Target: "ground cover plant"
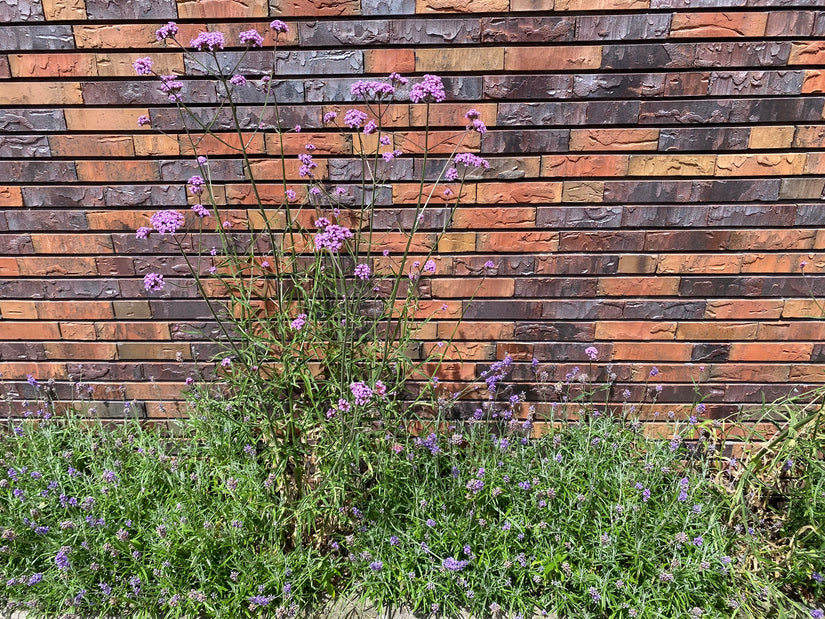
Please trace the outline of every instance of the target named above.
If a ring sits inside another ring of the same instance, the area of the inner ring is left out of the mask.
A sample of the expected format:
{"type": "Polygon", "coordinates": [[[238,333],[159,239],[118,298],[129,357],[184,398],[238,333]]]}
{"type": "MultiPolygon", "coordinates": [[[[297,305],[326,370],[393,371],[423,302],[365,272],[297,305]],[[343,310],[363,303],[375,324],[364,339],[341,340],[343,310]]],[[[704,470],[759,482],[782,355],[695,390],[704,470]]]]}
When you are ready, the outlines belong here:
{"type": "MultiPolygon", "coordinates": [[[[825,561],[822,393],[770,406],[763,413],[777,424],[777,438],[752,436],[762,447],[740,461],[730,454],[725,425],[704,418],[700,401],[689,419],[670,419],[667,440],[649,439],[630,401],[615,402],[578,367],[557,388],[544,384],[542,361],[519,363],[534,372],[536,387],[527,397],[509,375],[518,363],[507,357],[490,364],[471,389],[449,394],[437,380],[452,338],[424,346],[436,316],[460,323],[461,311],[426,299],[428,279],[439,271],[438,242],[448,230],[466,180],[476,178],[490,164],[462,146],[487,127],[474,109],[455,122],[467,128],[444,140],[392,134],[385,126],[388,110],[397,99],[428,107],[446,98],[445,84],[435,75],[411,81],[395,73],[382,81],[352,82],[353,107],[317,120],[323,133],[280,123],[273,70],[248,64],[248,52],[264,44],[261,33],[240,32],[241,52],[224,51],[225,39],[219,32],[202,33],[184,49],[199,73],[212,78],[220,103],[213,117],[189,105],[186,79],[159,75],[160,87],[176,105],[192,150],[191,213],[161,210],[136,235],[148,243],[175,244],[191,273],[187,279],[157,270],[143,280],[147,293],[161,296],[174,286],[207,300],[219,335],[213,374],[189,380],[190,415],[173,423],[101,422],[84,405],[67,412],[56,407],[48,385],[29,378],[29,402],[7,418],[2,436],[0,491],[0,600],[44,617],[63,614],[186,617],[321,616],[331,600],[356,596],[387,606],[405,604],[423,615],[599,617],[821,617],[825,561]],[[321,157],[323,135],[340,129],[359,157],[344,163],[321,157]],[[238,204],[226,204],[216,188],[235,162],[250,190],[238,204]],[[388,198],[386,181],[418,168],[420,175],[402,210],[388,198]],[[275,137],[277,183],[259,172],[273,169],[254,147],[263,132],[275,137]],[[329,185],[320,171],[334,163],[348,170],[347,180],[329,185]],[[286,168],[294,167],[303,182],[289,184],[286,168]]],[[[177,46],[177,27],[171,23],[158,30],[158,39],[177,46]]],[[[153,77],[152,60],[144,57],[134,64],[139,74],[153,77]]],[[[496,274],[493,260],[478,265],[478,281],[496,274]]],[[[287,27],[277,19],[271,26],[273,39],[287,27]]]]}

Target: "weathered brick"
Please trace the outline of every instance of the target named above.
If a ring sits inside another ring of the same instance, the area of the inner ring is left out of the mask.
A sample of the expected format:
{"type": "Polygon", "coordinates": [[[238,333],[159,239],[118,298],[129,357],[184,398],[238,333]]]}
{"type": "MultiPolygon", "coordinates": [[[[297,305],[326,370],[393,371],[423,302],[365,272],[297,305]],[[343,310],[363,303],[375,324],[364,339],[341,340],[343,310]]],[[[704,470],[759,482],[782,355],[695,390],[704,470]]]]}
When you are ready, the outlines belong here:
{"type": "Polygon", "coordinates": [[[809,11],[788,10],[790,11],[772,11],[768,13],[767,24],[765,30],[765,36],[770,37],[803,36],[807,37],[812,35],[816,14],[809,11]]]}
{"type": "Polygon", "coordinates": [[[562,206],[560,207],[538,207],[536,217],[536,225],[540,228],[568,229],[583,228],[616,228],[621,225],[622,217],[622,209],[618,207],[599,206],[589,207],[580,207],[562,206]]]}
{"type": "Polygon", "coordinates": [[[807,156],[803,154],[764,154],[762,155],[721,155],[717,156],[716,176],[784,176],[801,174],[804,170],[807,156]]]}
{"type": "Polygon", "coordinates": [[[556,47],[507,47],[504,59],[504,71],[527,71],[539,67],[547,71],[596,69],[602,65],[602,48],[598,46],[560,46],[556,47]]]}
{"type": "Polygon", "coordinates": [[[85,77],[97,75],[97,66],[94,54],[72,53],[45,53],[43,54],[9,54],[9,60],[12,77],[20,78],[37,77],[85,77]]]}
{"type": "MultiPolygon", "coordinates": [[[[28,340],[34,342],[50,340],[58,340],[60,336],[57,323],[40,321],[36,322],[0,321],[0,341],[5,341],[28,340]]],[[[43,376],[42,372],[45,368],[39,370],[41,371],[27,372],[43,376]]],[[[11,376],[8,372],[4,376],[11,376]]]]}
{"type": "Polygon", "coordinates": [[[302,16],[319,17],[324,16],[357,15],[359,11],[359,0],[269,0],[269,11],[271,16],[284,17],[302,16]]]}
{"type": "Polygon", "coordinates": [[[792,226],[795,219],[796,211],[796,205],[761,205],[736,204],[732,205],[711,205],[708,214],[708,222],[710,226],[764,226],[769,227],[792,226]]]}
{"type": "Polygon", "coordinates": [[[628,10],[637,9],[635,10],[647,9],[650,5],[650,0],[556,0],[554,7],[556,11],[598,11],[628,10]]]}
{"type": "Polygon", "coordinates": [[[774,95],[795,95],[800,94],[805,75],[804,71],[789,71],[712,71],[708,92],[709,96],[774,95]]]}
{"type": "Polygon", "coordinates": [[[541,176],[562,177],[583,177],[587,178],[600,177],[622,176],[628,173],[628,156],[624,155],[544,155],[541,161],[541,176]]]}
{"type": "Polygon", "coordinates": [[[449,48],[423,48],[415,51],[415,69],[419,72],[453,72],[471,66],[476,70],[483,71],[501,71],[505,66],[505,49],[500,47],[471,48],[467,47],[451,47],[449,48]]]}
{"type": "MultiPolygon", "coordinates": [[[[553,17],[537,16],[524,18],[510,17],[485,17],[481,19],[481,41],[486,42],[516,42],[520,43],[535,42],[545,43],[553,41],[569,41],[573,40],[575,25],[574,19],[567,17],[553,17]]],[[[511,10],[540,10],[538,9],[516,9],[511,6],[511,10]]]]}
{"type": "Polygon", "coordinates": [[[46,136],[36,135],[12,134],[14,135],[0,135],[0,156],[13,158],[49,157],[51,154],[48,141],[46,136]]]}
{"type": "Polygon", "coordinates": [[[2,0],[0,3],[0,22],[7,23],[22,21],[23,22],[35,22],[44,20],[43,9],[42,3],[34,0],[2,0]]]}
{"type": "Polygon", "coordinates": [[[569,151],[589,151],[612,150],[630,151],[641,150],[657,150],[659,140],[659,129],[571,129],[570,134],[569,151]]]}
{"type": "Polygon", "coordinates": [[[643,231],[600,231],[596,232],[590,231],[561,232],[559,244],[561,251],[640,251],[644,249],[645,235],[643,231]]]}
{"type": "Polygon", "coordinates": [[[664,13],[649,13],[645,14],[613,15],[586,15],[576,17],[575,28],[575,39],[581,41],[612,40],[619,40],[624,41],[637,39],[644,40],[667,38],[669,34],[671,15],[664,13]]]}
{"type": "Polygon", "coordinates": [[[605,183],[600,181],[564,181],[563,185],[562,198],[562,202],[573,202],[577,203],[584,202],[602,202],[605,188],[605,183]]]}
{"type": "Polygon", "coordinates": [[[54,24],[42,25],[31,24],[24,26],[7,26],[0,34],[0,50],[8,51],[25,50],[58,50],[73,49],[74,43],[71,26],[54,24]]]}
{"type": "Polygon", "coordinates": [[[702,227],[707,225],[708,217],[708,208],[703,206],[693,205],[684,206],[678,205],[659,205],[649,206],[625,205],[622,209],[621,226],[633,228],[670,228],[674,227],[685,228],[702,227]]]}
{"type": "Polygon", "coordinates": [[[509,8],[510,0],[416,0],[416,13],[473,13],[506,12],[509,8]]]}
{"type": "Polygon", "coordinates": [[[769,13],[745,12],[699,12],[695,13],[675,13],[671,20],[670,36],[674,38],[692,38],[761,37],[765,32],[769,13]]]}
{"type": "Polygon", "coordinates": [[[142,115],[149,115],[149,110],[145,108],[140,109],[98,108],[73,108],[64,110],[68,130],[80,132],[93,131],[138,131],[137,118],[142,115]]]}
{"type": "Polygon", "coordinates": [[[47,21],[70,20],[85,20],[87,16],[86,13],[86,5],[84,0],[42,0],[44,16],[47,21]]]}
{"type": "Polygon", "coordinates": [[[415,0],[361,0],[360,4],[361,14],[365,16],[386,15],[402,15],[415,13],[415,0]]]}
{"type": "Polygon", "coordinates": [[[39,320],[104,320],[113,318],[112,305],[110,301],[91,301],[85,300],[65,301],[49,300],[37,302],[37,311],[39,320]]]}
{"type": "Polygon", "coordinates": [[[13,182],[36,183],[68,182],[78,180],[74,162],[65,161],[53,161],[20,160],[16,161],[0,161],[0,178],[13,182]]]}
{"type": "Polygon", "coordinates": [[[88,18],[94,20],[141,19],[176,19],[178,15],[175,0],[161,0],[151,3],[147,3],[136,0],[121,0],[115,4],[104,0],[85,0],[88,18]]]}
{"type": "Polygon", "coordinates": [[[630,155],[627,175],[632,176],[706,176],[714,174],[716,155],[630,155]]]}
{"type": "Polygon", "coordinates": [[[0,109],[0,130],[4,132],[21,132],[30,133],[50,131],[65,131],[66,127],[62,109],[0,109]]]}
{"type": "Polygon", "coordinates": [[[102,234],[87,234],[83,235],[71,234],[31,234],[31,242],[37,254],[56,254],[60,255],[73,254],[86,254],[95,255],[101,253],[112,253],[113,249],[111,236],[102,234]]]}
{"type": "Polygon", "coordinates": [[[601,321],[595,325],[594,338],[598,340],[610,340],[614,341],[621,340],[641,341],[654,340],[674,340],[678,323],[670,321],[664,322],[618,321],[601,321]]]}

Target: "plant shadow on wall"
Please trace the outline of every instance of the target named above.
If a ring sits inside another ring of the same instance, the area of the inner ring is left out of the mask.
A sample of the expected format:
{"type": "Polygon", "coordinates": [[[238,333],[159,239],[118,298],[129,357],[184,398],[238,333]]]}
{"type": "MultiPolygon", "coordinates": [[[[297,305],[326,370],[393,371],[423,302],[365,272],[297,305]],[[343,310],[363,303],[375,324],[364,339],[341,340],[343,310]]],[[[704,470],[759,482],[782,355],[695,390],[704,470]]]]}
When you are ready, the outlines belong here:
{"type": "MultiPolygon", "coordinates": [[[[312,134],[281,126],[272,71],[253,81],[238,69],[264,38],[253,29],[239,34],[245,52],[225,52],[222,33],[202,33],[185,50],[194,67],[213,78],[221,98],[213,117],[186,106],[186,81],[160,75],[161,88],[177,108],[196,163],[188,183],[193,212],[159,211],[137,237],[176,245],[191,271],[189,280],[165,281],[162,273],[149,273],[143,282],[151,295],[194,283],[223,333],[214,379],[190,383],[191,414],[171,431],[132,420],[114,426],[57,410],[46,387],[30,377],[32,404],[6,422],[0,484],[0,596],[8,606],[43,615],[178,617],[323,616],[330,600],[363,597],[383,607],[405,604],[423,616],[532,617],[822,617],[825,492],[821,393],[767,407],[764,414],[780,428],[776,438],[740,461],[730,455],[728,433],[742,428],[705,419],[700,401],[689,419],[668,419],[668,441],[648,439],[633,403],[604,404],[608,394],[577,370],[559,385],[549,385],[538,359],[528,368],[507,357],[494,363],[462,393],[445,393],[436,380],[452,338],[423,347],[437,316],[458,324],[462,312],[427,299],[428,280],[439,271],[438,243],[448,229],[464,187],[488,162],[461,148],[470,135],[487,131],[474,109],[466,112],[466,130],[437,143],[426,125],[422,138],[387,131],[392,105],[402,97],[428,108],[446,97],[440,78],[427,76],[413,84],[395,73],[385,81],[353,83],[353,109],[323,117],[324,126],[340,128],[357,157],[343,166],[350,176],[336,188],[322,181],[332,161],[317,156],[328,132],[312,134]],[[216,171],[224,159],[200,151],[205,145],[241,161],[247,190],[236,207],[223,205],[216,171]],[[386,181],[406,178],[415,157],[422,173],[399,209],[393,208],[386,181]],[[510,374],[516,367],[533,372],[537,399],[528,403],[510,374]],[[255,159],[263,132],[279,156],[272,160],[255,159]],[[262,113],[251,122],[239,103],[254,101],[262,113]],[[481,405],[465,414],[460,407],[469,400],[481,405]],[[262,170],[281,183],[261,182],[262,170]]],[[[172,22],[158,30],[158,39],[176,41],[172,22]]],[[[152,75],[151,59],[136,61],[138,74],[152,75]]],[[[489,261],[478,269],[479,282],[496,271],[489,261]]],[[[276,39],[287,27],[276,20],[271,26],[276,39]]],[[[589,346],[585,354],[595,362],[600,352],[589,346]]]]}

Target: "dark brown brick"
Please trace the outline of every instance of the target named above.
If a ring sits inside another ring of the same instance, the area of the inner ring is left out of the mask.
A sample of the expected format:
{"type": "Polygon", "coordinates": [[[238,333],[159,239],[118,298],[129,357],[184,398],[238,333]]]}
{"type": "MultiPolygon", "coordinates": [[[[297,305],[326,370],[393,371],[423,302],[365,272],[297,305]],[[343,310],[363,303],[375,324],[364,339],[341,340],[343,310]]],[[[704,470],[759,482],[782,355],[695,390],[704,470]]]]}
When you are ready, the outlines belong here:
{"type": "Polygon", "coordinates": [[[102,0],[85,0],[86,9],[89,19],[96,20],[143,19],[166,19],[173,20],[178,18],[177,6],[174,0],[160,0],[150,3],[146,3],[139,0],[121,0],[115,4],[102,0]]]}
{"type": "Polygon", "coordinates": [[[569,41],[573,40],[576,24],[573,18],[567,17],[538,17],[516,18],[508,17],[496,18],[486,17],[481,19],[481,42],[489,42],[540,43],[569,41]]]}
{"type": "Polygon", "coordinates": [[[689,68],[695,66],[708,66],[698,64],[698,59],[695,59],[696,49],[694,45],[686,43],[663,43],[661,44],[606,45],[603,48],[601,68],[606,69],[658,69],[662,68],[677,69],[689,68]]]}
{"type": "Polygon", "coordinates": [[[624,15],[588,15],[576,17],[575,39],[579,41],[586,41],[613,40],[617,41],[640,40],[663,39],[668,37],[670,26],[671,15],[666,13],[648,13],[644,14],[624,15]]]}

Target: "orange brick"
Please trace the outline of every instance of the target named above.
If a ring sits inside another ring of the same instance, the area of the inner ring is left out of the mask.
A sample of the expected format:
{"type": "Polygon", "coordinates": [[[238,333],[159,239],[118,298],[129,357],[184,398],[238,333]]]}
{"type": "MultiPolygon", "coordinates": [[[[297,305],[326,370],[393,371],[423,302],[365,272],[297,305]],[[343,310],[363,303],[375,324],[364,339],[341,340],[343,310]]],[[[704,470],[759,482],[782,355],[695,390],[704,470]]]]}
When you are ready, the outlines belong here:
{"type": "Polygon", "coordinates": [[[82,322],[77,323],[71,322],[73,323],[64,322],[66,323],[58,323],[62,340],[93,340],[98,339],[96,336],[94,323],[82,322]]]}
{"type": "Polygon", "coordinates": [[[755,126],[750,129],[748,149],[769,149],[790,148],[793,142],[796,127],[792,126],[755,126]]]}
{"type": "Polygon", "coordinates": [[[469,208],[459,207],[455,212],[453,219],[453,228],[474,228],[478,229],[491,228],[505,229],[516,228],[535,228],[536,211],[534,207],[480,208],[469,208]]]}
{"type": "Polygon", "coordinates": [[[431,290],[434,298],[467,298],[474,297],[478,298],[487,297],[511,298],[514,292],[515,280],[511,278],[502,278],[496,277],[479,279],[475,278],[464,278],[460,279],[450,278],[446,279],[440,278],[433,279],[431,283],[431,290]]]}
{"type": "Polygon", "coordinates": [[[434,342],[425,342],[422,347],[423,353],[427,356],[436,356],[436,358],[442,358],[452,360],[490,360],[495,358],[496,345],[494,343],[482,342],[454,342],[451,344],[440,347],[434,342]]]}
{"type": "Polygon", "coordinates": [[[788,63],[790,65],[821,65],[825,64],[825,41],[819,40],[793,42],[788,63]]]}
{"type": "Polygon", "coordinates": [[[819,319],[825,317],[825,305],[817,299],[786,299],[781,312],[782,319],[795,318],[814,318],[819,319]]]}
{"type": "Polygon", "coordinates": [[[89,254],[93,255],[109,253],[113,253],[113,244],[110,236],[102,234],[31,234],[32,241],[36,254],[56,254],[60,255],[73,254],[89,254]]]}
{"type": "Polygon", "coordinates": [[[755,364],[721,363],[719,364],[710,364],[707,370],[708,374],[707,379],[711,381],[738,382],[783,382],[788,380],[792,365],[768,364],[755,364]]]}
{"type": "Polygon", "coordinates": [[[41,361],[34,363],[30,363],[26,362],[22,363],[12,362],[0,363],[0,374],[7,377],[24,377],[30,374],[40,381],[47,380],[53,378],[58,380],[67,378],[67,371],[65,363],[51,363],[41,361]]]}
{"type": "Polygon", "coordinates": [[[648,150],[658,150],[659,129],[571,129],[569,151],[614,150],[627,151],[648,150]]]}
{"type": "Polygon", "coordinates": [[[502,183],[494,182],[478,184],[476,200],[478,204],[522,204],[557,203],[561,201],[562,193],[562,182],[516,182],[502,183]]]}
{"type": "Polygon", "coordinates": [[[762,323],[758,324],[758,339],[763,340],[779,340],[783,341],[796,340],[800,340],[812,342],[818,342],[825,341],[825,321],[819,320],[802,322],[762,323]]]}
{"type": "Polygon", "coordinates": [[[45,300],[36,302],[37,306],[37,313],[40,320],[104,320],[113,318],[112,304],[108,301],[63,301],[45,300]]]}
{"type": "Polygon", "coordinates": [[[706,176],[714,174],[716,155],[631,155],[628,170],[628,175],[633,176],[706,176]]]}
{"type": "Polygon", "coordinates": [[[155,32],[159,26],[152,24],[126,24],[112,25],[85,24],[72,26],[76,47],[96,49],[134,47],[138,48],[159,47],[163,44],[156,40],[155,32]]]}
{"type": "Polygon", "coordinates": [[[504,59],[504,71],[531,71],[539,67],[546,71],[600,69],[602,57],[602,49],[600,45],[588,46],[507,47],[504,59]]]}
{"type": "Polygon", "coordinates": [[[8,257],[0,257],[0,277],[15,277],[20,275],[17,259],[8,257]]]}
{"type": "Polygon", "coordinates": [[[81,53],[60,53],[55,52],[46,54],[8,55],[12,77],[88,77],[97,75],[97,68],[94,55],[81,53]]]}
{"type": "Polygon", "coordinates": [[[661,257],[657,254],[622,254],[619,258],[617,273],[622,274],[647,273],[652,274],[657,272],[657,266],[661,257]]]}
{"type": "Polygon", "coordinates": [[[94,257],[79,257],[59,255],[54,257],[27,257],[17,259],[20,275],[29,276],[47,277],[58,276],[93,276],[98,274],[94,257]]]}
{"type": "Polygon", "coordinates": [[[314,17],[348,15],[357,15],[359,12],[359,0],[282,0],[273,6],[272,16],[307,16],[314,17]]]}
{"type": "MultiPolygon", "coordinates": [[[[142,115],[149,115],[148,108],[132,108],[128,109],[116,108],[95,108],[85,107],[83,108],[72,108],[64,110],[68,130],[80,132],[87,131],[138,131],[137,118],[142,115]]],[[[149,130],[148,126],[143,129],[149,130]]]]}
{"type": "Polygon", "coordinates": [[[595,325],[595,340],[617,341],[626,340],[635,341],[658,340],[675,340],[676,322],[624,321],[597,321],[595,325]]]}
{"type": "Polygon", "coordinates": [[[825,92],[825,71],[817,70],[809,70],[805,72],[803,83],[801,89],[802,94],[820,93],[825,92]]]}
{"type": "MultiPolygon", "coordinates": [[[[386,249],[392,253],[402,252],[406,249],[408,240],[406,235],[395,233],[387,233],[379,235],[373,239],[375,252],[380,252],[386,249]]],[[[409,251],[419,253],[428,253],[434,246],[436,242],[436,235],[432,233],[419,233],[413,236],[409,251]]]]}
{"type": "MultiPolygon", "coordinates": [[[[464,116],[470,106],[466,104],[448,103],[430,104],[430,112],[429,119],[431,127],[456,126],[462,127],[466,126],[466,120],[464,116]]],[[[427,106],[420,104],[409,105],[410,113],[410,126],[424,127],[427,120],[427,106]]],[[[482,120],[491,124],[497,116],[497,104],[491,103],[480,103],[471,106],[479,112],[482,120]]]]}
{"type": "MultiPolygon", "coordinates": [[[[135,230],[140,227],[149,225],[149,219],[155,211],[88,211],[86,214],[90,230],[111,230],[130,231],[135,230]]],[[[191,213],[185,212],[184,216],[190,219],[190,225],[194,219],[191,213]]]]}
{"type": "Polygon", "coordinates": [[[514,232],[491,232],[479,233],[476,250],[480,252],[491,252],[504,253],[512,251],[519,252],[554,252],[558,250],[559,240],[559,233],[555,232],[522,231],[514,232]]]}
{"type": "Polygon", "coordinates": [[[156,161],[137,160],[88,160],[75,162],[79,181],[137,182],[154,181],[161,181],[161,175],[156,161]]]}
{"type": "Polygon", "coordinates": [[[37,319],[37,313],[36,306],[34,301],[15,301],[10,300],[6,301],[0,301],[0,318],[11,320],[26,320],[37,319]]]}
{"type": "Polygon", "coordinates": [[[394,71],[399,73],[406,74],[413,73],[416,69],[416,61],[414,49],[384,49],[378,50],[372,49],[364,50],[364,65],[366,73],[375,73],[383,75],[388,74],[394,71]]]}
{"type": "Polygon", "coordinates": [[[616,342],[613,346],[613,361],[637,361],[660,362],[670,361],[677,362],[685,362],[690,361],[692,349],[692,343],[672,342],[616,342]]]}
{"type": "Polygon", "coordinates": [[[779,229],[773,230],[762,229],[758,230],[732,230],[728,242],[728,250],[749,250],[753,251],[770,250],[804,250],[815,249],[816,230],[796,229],[779,229]]]}
{"type": "Polygon", "coordinates": [[[820,148],[825,142],[825,126],[821,125],[798,125],[796,129],[792,146],[796,148],[820,148]]]}
{"type": "Polygon", "coordinates": [[[425,13],[475,13],[498,12],[505,12],[509,10],[509,4],[510,0],[416,0],[416,14],[425,13]]]}
{"type": "MultiPolygon", "coordinates": [[[[306,144],[310,143],[315,146],[314,154],[318,155],[325,154],[352,154],[352,137],[334,133],[308,133],[302,132],[298,134],[287,133],[283,134],[269,133],[265,134],[265,152],[274,156],[280,156],[282,148],[285,155],[290,156],[295,156],[306,151],[306,144]]],[[[222,137],[234,145],[238,144],[236,136],[223,135],[222,137]]],[[[207,152],[212,154],[214,148],[219,148],[216,144],[213,148],[213,142],[206,141],[207,152]]],[[[184,155],[188,152],[181,143],[181,150],[184,155]]],[[[207,140],[212,136],[206,136],[207,140]]]]}
{"type": "Polygon", "coordinates": [[[218,19],[264,17],[268,15],[268,5],[267,0],[177,0],[178,16],[182,19],[218,19]]]}
{"type": "Polygon", "coordinates": [[[730,347],[729,360],[733,362],[740,361],[786,362],[801,361],[809,361],[813,347],[813,343],[791,342],[733,342],[730,347]]]}
{"type": "MultiPolygon", "coordinates": [[[[30,105],[34,100],[41,106],[57,106],[83,103],[81,88],[79,82],[40,82],[23,81],[10,83],[5,82],[0,90],[0,105],[30,105]]],[[[88,114],[87,110],[83,112],[88,114]]]]}
{"type": "Polygon", "coordinates": [[[510,0],[510,11],[549,11],[554,9],[555,0],[510,0]]]}
{"type": "MultiPolygon", "coordinates": [[[[438,338],[443,339],[486,341],[497,341],[513,339],[514,335],[514,324],[509,322],[442,322],[437,323],[438,331],[438,338]]],[[[456,372],[451,380],[472,380],[476,378],[475,373],[466,372],[460,373],[456,372]]]]}
{"type": "Polygon", "coordinates": [[[40,321],[36,322],[0,321],[0,340],[22,340],[35,341],[56,340],[60,339],[60,335],[57,323],[49,323],[40,321]]]}
{"type": "Polygon", "coordinates": [[[43,0],[43,8],[44,16],[47,21],[72,20],[87,20],[86,8],[84,0],[43,0]]]}
{"type": "Polygon", "coordinates": [[[88,342],[48,342],[44,344],[45,350],[46,358],[50,360],[68,360],[72,361],[83,360],[106,361],[114,360],[116,357],[116,345],[112,343],[88,342]]]}
{"type": "Polygon", "coordinates": [[[757,154],[755,155],[718,155],[715,176],[773,176],[780,175],[785,176],[802,174],[805,168],[806,154],[757,154]]]}
{"type": "Polygon", "coordinates": [[[802,271],[800,263],[804,260],[815,267],[817,258],[810,257],[806,254],[787,254],[761,253],[759,254],[748,254],[742,257],[742,273],[764,273],[768,274],[789,273],[798,273],[802,271]]]}
{"type": "Polygon", "coordinates": [[[132,140],[134,145],[135,156],[139,157],[160,156],[176,156],[181,154],[177,139],[172,136],[159,134],[137,134],[132,136],[132,140]]]}
{"type": "MultiPolygon", "coordinates": [[[[284,162],[277,160],[250,160],[253,175],[256,179],[279,180],[283,179],[283,171],[285,167],[288,180],[301,180],[298,171],[302,163],[297,160],[288,159],[284,162]]],[[[327,162],[323,160],[316,160],[317,167],[314,171],[318,178],[324,178],[328,175],[327,162]]]]}
{"type": "Polygon", "coordinates": [[[555,11],[613,11],[622,10],[645,9],[649,8],[650,4],[649,0],[555,0],[555,11]]]}
{"type": "Polygon", "coordinates": [[[782,314],[784,302],[780,299],[770,300],[740,299],[726,300],[707,300],[704,318],[712,320],[755,319],[778,319],[782,314]]]}
{"type": "Polygon", "coordinates": [[[680,278],[659,276],[651,277],[622,277],[612,276],[599,278],[598,285],[598,294],[606,296],[678,296],[680,278]]]}
{"type": "Polygon", "coordinates": [[[462,131],[440,131],[436,130],[430,132],[428,137],[424,131],[393,132],[394,147],[401,149],[406,153],[423,153],[426,145],[429,153],[453,153],[456,148],[476,150],[481,146],[481,137],[479,133],[462,131]]]}
{"type": "Polygon", "coordinates": [[[438,242],[437,251],[447,253],[464,253],[471,252],[475,249],[476,243],[476,234],[472,232],[446,232],[438,242]]]}
{"type": "Polygon", "coordinates": [[[628,156],[624,155],[546,155],[541,158],[541,170],[542,176],[559,177],[601,177],[624,176],[628,169],[628,156]]]}
{"type": "Polygon", "coordinates": [[[446,48],[422,48],[415,50],[415,71],[423,73],[430,72],[440,73],[445,72],[466,71],[470,66],[475,70],[499,71],[504,69],[504,47],[483,47],[455,46],[446,48]]]}
{"type": "Polygon", "coordinates": [[[789,380],[795,382],[818,383],[825,381],[825,366],[821,365],[799,364],[794,364],[789,375],[789,380]]]}
{"type": "Polygon", "coordinates": [[[21,189],[18,187],[4,186],[0,186],[0,207],[14,207],[23,206],[23,202],[21,189]]]}
{"type": "MultiPolygon", "coordinates": [[[[444,188],[448,188],[453,192],[448,200],[453,204],[459,190],[459,183],[447,183],[435,185],[431,184],[424,184],[423,192],[419,183],[395,183],[392,188],[393,192],[393,205],[416,205],[421,197],[424,204],[431,195],[430,204],[441,204],[447,202],[443,197],[444,188]]],[[[461,189],[460,204],[470,204],[476,202],[476,184],[465,184],[461,189]]]]}
{"type": "Polygon", "coordinates": [[[709,12],[699,12],[695,13],[675,13],[671,19],[670,38],[719,38],[760,37],[765,33],[768,17],[768,13],[745,12],[741,13],[709,12]]]}
{"type": "Polygon", "coordinates": [[[756,322],[749,323],[733,322],[682,322],[677,326],[676,340],[708,341],[756,340],[758,326],[756,322]]]}
{"type": "MultiPolygon", "coordinates": [[[[133,53],[96,53],[95,57],[98,75],[102,77],[132,77],[136,75],[133,64],[137,55],[133,53]]],[[[185,71],[182,53],[158,53],[151,54],[154,71],[161,75],[182,75],[185,71]]]]}
{"type": "Polygon", "coordinates": [[[135,153],[132,136],[80,135],[56,135],[47,136],[52,156],[67,157],[78,157],[87,156],[91,153],[103,157],[134,157],[135,153]]]}
{"type": "Polygon", "coordinates": [[[742,256],[734,254],[661,254],[656,272],[662,274],[685,273],[702,273],[735,274],[740,271],[742,256]]]}

